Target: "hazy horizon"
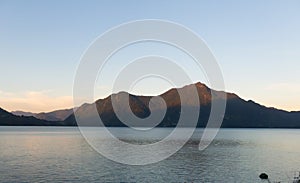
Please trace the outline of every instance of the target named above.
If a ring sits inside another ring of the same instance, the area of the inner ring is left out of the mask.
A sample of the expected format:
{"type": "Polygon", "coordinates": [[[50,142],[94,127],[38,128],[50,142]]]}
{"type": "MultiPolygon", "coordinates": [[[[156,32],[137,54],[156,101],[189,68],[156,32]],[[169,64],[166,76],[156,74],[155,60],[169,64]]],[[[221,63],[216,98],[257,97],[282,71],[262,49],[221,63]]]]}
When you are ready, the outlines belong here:
{"type": "MultiPolygon", "coordinates": [[[[78,106],[73,106],[75,105],[68,107],[64,108],[60,108],[48,111],[39,111],[33,112],[35,111],[19,110],[12,110],[8,112],[21,112],[38,113],[46,113],[55,111],[68,109],[77,108],[84,104],[89,103],[93,103],[97,100],[105,99],[106,98],[114,94],[116,94],[122,92],[126,92],[133,95],[140,96],[155,96],[160,95],[170,90],[170,89],[174,89],[171,87],[164,90],[162,91],[154,95],[155,94],[143,94],[135,93],[124,91],[122,91],[114,92],[106,96],[100,98],[96,98],[94,101],[86,102],[85,102],[78,106]]],[[[213,89],[214,88],[210,88],[206,83],[203,83],[200,81],[192,83],[191,84],[195,84],[199,82],[203,84],[204,84],[211,89],[213,89]]],[[[285,111],[291,112],[300,111],[300,110],[287,110],[285,111]]],[[[187,84],[180,87],[178,88],[184,87],[190,84],[187,84]]],[[[280,110],[284,110],[286,109],[275,108],[280,110]]],[[[229,92],[225,91],[225,92],[229,93],[233,93],[236,94],[233,92],[229,92]]],[[[268,107],[273,108],[273,106],[265,106],[268,107]]],[[[222,91],[224,90],[216,90],[218,91],[222,91]]],[[[255,100],[254,102],[256,102],[255,100]]],[[[261,105],[263,105],[262,103],[261,105]]],[[[0,107],[1,109],[1,105],[0,107]]],[[[4,110],[6,110],[5,108],[4,110]]]]}

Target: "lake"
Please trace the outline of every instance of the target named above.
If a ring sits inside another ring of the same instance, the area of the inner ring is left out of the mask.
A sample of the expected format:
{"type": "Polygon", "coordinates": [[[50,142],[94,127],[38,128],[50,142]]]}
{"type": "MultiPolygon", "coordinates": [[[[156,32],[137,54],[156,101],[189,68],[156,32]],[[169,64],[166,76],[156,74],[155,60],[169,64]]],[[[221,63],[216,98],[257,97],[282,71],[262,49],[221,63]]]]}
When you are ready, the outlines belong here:
{"type": "MultiPolygon", "coordinates": [[[[247,182],[251,183],[262,182],[258,177],[260,173],[267,172],[271,179],[285,182],[293,177],[295,172],[300,170],[300,130],[286,129],[222,129],[209,147],[203,151],[198,150],[199,137],[204,129],[197,129],[193,137],[183,148],[173,155],[165,160],[153,164],[142,166],[132,166],[120,164],[107,159],[93,150],[81,135],[77,127],[0,127],[0,182],[247,182]]],[[[142,142],[144,141],[151,142],[157,134],[167,133],[173,129],[156,128],[151,137],[151,133],[144,136],[134,136],[134,140],[142,142]]],[[[128,141],[132,140],[131,134],[128,134],[126,128],[109,128],[113,133],[128,141]]]]}

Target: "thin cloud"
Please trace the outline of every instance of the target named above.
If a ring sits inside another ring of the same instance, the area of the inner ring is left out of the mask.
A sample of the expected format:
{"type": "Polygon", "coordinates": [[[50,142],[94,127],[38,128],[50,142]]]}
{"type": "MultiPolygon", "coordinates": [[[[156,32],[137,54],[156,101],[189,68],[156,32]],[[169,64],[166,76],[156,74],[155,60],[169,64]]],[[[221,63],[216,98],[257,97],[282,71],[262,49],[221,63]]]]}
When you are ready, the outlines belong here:
{"type": "Polygon", "coordinates": [[[51,91],[31,91],[15,93],[5,92],[0,90],[0,107],[5,109],[9,111],[18,110],[34,112],[46,112],[59,109],[68,108],[72,107],[73,103],[72,96],[51,96],[51,91]]]}

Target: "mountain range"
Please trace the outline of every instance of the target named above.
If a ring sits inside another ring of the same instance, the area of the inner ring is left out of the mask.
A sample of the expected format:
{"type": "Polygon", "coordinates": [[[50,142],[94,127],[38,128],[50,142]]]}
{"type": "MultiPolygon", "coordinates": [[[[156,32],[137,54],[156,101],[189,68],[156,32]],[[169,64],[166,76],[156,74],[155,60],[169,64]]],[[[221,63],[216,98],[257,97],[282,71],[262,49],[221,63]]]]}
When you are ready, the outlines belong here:
{"type": "Polygon", "coordinates": [[[66,124],[61,121],[52,122],[50,121],[38,119],[32,116],[18,116],[8,112],[0,108],[0,125],[3,126],[54,126],[52,125],[58,126],[62,126],[66,124]]]}
{"type": "MultiPolygon", "coordinates": [[[[226,109],[223,122],[221,127],[228,128],[300,128],[300,112],[290,112],[264,106],[257,103],[251,100],[247,101],[232,93],[227,93],[223,91],[218,91],[211,89],[204,84],[197,83],[176,89],[171,89],[158,96],[165,100],[165,105],[158,103],[153,107],[150,113],[149,103],[152,96],[138,96],[122,92],[118,93],[96,101],[92,104],[84,104],[75,110],[76,116],[84,121],[84,125],[89,126],[99,126],[98,121],[99,115],[105,126],[114,127],[122,127],[126,125],[121,122],[113,110],[112,100],[117,101],[119,108],[119,112],[125,116],[131,112],[125,106],[125,97],[129,95],[129,105],[133,113],[140,118],[147,118],[152,112],[159,113],[163,110],[166,104],[167,109],[163,119],[157,126],[162,127],[175,127],[179,119],[182,105],[191,110],[195,110],[195,103],[192,99],[182,103],[180,99],[178,91],[184,92],[187,96],[193,85],[196,86],[200,103],[200,112],[197,127],[205,127],[210,113],[212,100],[225,100],[224,95],[226,96],[226,109]],[[96,106],[97,114],[93,113],[96,106]]],[[[14,111],[12,114],[2,109],[0,111],[0,125],[35,125],[42,126],[46,125],[61,126],[76,126],[75,114],[72,109],[60,110],[49,113],[41,113],[37,114],[14,111]]],[[[186,121],[185,126],[190,126],[189,121],[186,121]]],[[[147,126],[147,124],[139,124],[136,126],[147,126]]]]}
{"type": "Polygon", "coordinates": [[[64,120],[73,113],[73,109],[63,109],[61,110],[57,110],[50,112],[47,113],[47,112],[36,113],[20,111],[12,111],[11,113],[17,116],[32,116],[38,119],[50,121],[62,121],[64,120]]]}

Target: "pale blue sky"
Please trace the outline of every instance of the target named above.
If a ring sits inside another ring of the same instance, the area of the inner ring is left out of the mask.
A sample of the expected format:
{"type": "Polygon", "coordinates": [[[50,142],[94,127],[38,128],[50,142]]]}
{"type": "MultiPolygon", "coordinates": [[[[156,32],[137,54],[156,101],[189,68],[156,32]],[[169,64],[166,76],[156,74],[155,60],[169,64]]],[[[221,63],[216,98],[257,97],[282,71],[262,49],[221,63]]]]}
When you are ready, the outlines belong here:
{"type": "MultiPolygon", "coordinates": [[[[37,1],[26,0],[28,1],[0,0],[0,106],[8,110],[47,111],[58,108],[71,107],[72,103],[72,88],[73,80],[80,57],[94,39],[108,29],[122,23],[134,20],[145,19],[162,19],[177,22],[191,29],[204,39],[216,57],[221,67],[223,74],[227,91],[236,93],[246,100],[251,99],[268,106],[272,106],[289,110],[300,110],[300,79],[299,75],[300,61],[300,0],[271,0],[201,1],[152,1],[111,1],[69,1],[65,0],[37,1]]],[[[103,97],[108,94],[104,87],[98,97],[103,97]]],[[[146,94],[151,93],[150,87],[144,90],[146,94]]],[[[138,89],[142,93],[142,86],[138,89]]],[[[153,94],[159,92],[155,90],[153,94]]]]}

